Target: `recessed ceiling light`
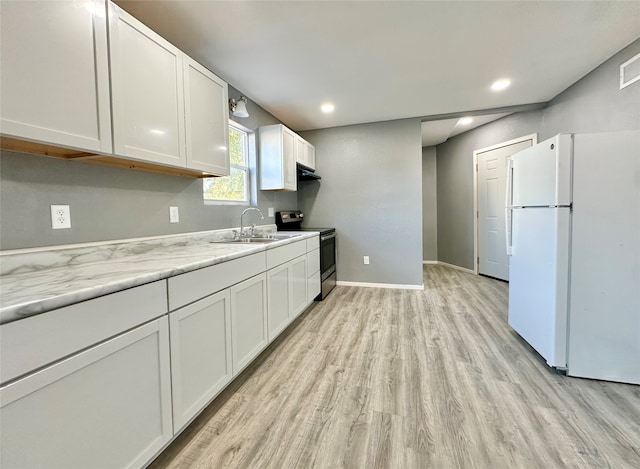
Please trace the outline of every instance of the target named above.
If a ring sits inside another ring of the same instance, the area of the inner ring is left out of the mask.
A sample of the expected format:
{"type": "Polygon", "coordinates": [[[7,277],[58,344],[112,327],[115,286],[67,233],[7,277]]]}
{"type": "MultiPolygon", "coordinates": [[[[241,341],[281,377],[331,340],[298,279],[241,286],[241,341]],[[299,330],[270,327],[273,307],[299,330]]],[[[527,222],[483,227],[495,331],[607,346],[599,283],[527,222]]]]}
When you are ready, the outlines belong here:
{"type": "Polygon", "coordinates": [[[459,118],[458,124],[463,125],[469,125],[474,120],[470,117],[465,117],[460,119],[459,118]]]}
{"type": "Polygon", "coordinates": [[[511,81],[508,79],[501,79],[496,81],[491,85],[491,89],[494,91],[500,91],[505,89],[510,86],[511,81]]]}
{"type": "Polygon", "coordinates": [[[335,107],[332,103],[324,103],[323,105],[322,103],[321,109],[323,113],[331,113],[334,111],[335,107]]]}

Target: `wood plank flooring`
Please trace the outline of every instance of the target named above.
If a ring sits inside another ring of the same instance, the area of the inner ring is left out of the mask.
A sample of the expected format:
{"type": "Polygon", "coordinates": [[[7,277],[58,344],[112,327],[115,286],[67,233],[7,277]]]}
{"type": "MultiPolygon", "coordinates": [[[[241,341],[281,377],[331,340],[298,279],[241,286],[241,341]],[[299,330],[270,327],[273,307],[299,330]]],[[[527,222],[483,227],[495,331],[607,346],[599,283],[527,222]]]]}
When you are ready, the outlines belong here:
{"type": "Polygon", "coordinates": [[[592,468],[640,468],[640,386],[569,378],[548,368],[542,359],[507,326],[507,284],[440,266],[424,266],[424,291],[337,287],[326,300],[311,307],[235,381],[152,463],[151,468],[592,468]]]}

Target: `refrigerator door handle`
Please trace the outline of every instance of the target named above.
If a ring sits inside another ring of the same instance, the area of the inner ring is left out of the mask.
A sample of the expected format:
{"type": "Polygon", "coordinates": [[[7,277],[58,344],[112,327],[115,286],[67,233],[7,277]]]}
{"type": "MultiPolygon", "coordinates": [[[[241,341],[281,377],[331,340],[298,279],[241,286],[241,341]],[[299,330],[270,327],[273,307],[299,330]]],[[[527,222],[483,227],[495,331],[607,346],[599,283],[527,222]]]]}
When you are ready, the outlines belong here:
{"type": "Polygon", "coordinates": [[[513,161],[511,158],[507,158],[507,172],[505,196],[505,230],[506,252],[508,256],[512,255],[513,248],[512,243],[512,200],[513,202],[512,185],[513,161]]]}

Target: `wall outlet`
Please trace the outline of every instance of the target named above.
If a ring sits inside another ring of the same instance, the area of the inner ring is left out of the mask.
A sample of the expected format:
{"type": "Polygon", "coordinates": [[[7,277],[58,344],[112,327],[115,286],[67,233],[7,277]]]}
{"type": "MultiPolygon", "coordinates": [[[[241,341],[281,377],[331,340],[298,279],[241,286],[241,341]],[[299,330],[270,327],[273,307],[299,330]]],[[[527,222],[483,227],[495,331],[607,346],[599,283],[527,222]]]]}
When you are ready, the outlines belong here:
{"type": "Polygon", "coordinates": [[[363,261],[363,262],[365,265],[369,265],[370,262],[369,257],[370,256],[364,256],[363,261]]]}
{"type": "Polygon", "coordinates": [[[274,217],[274,209],[273,207],[269,207],[268,210],[268,217],[274,217]]]}
{"type": "Polygon", "coordinates": [[[52,229],[66,229],[71,228],[70,209],[70,205],[51,205],[51,221],[52,229]]]}
{"type": "Polygon", "coordinates": [[[169,206],[170,223],[179,223],[179,208],[176,206],[169,206]]]}

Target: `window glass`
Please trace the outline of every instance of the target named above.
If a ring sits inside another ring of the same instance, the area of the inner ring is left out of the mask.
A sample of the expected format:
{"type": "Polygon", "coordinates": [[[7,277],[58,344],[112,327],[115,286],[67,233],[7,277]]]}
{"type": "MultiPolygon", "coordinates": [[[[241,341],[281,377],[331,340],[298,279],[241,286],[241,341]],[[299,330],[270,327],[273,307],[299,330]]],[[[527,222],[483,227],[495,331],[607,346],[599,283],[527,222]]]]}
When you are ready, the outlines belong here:
{"type": "Polygon", "coordinates": [[[248,133],[230,124],[229,127],[229,153],[231,166],[229,176],[203,179],[203,192],[205,201],[217,202],[248,203],[249,197],[249,182],[248,133]]]}

